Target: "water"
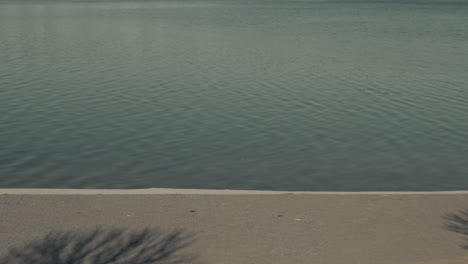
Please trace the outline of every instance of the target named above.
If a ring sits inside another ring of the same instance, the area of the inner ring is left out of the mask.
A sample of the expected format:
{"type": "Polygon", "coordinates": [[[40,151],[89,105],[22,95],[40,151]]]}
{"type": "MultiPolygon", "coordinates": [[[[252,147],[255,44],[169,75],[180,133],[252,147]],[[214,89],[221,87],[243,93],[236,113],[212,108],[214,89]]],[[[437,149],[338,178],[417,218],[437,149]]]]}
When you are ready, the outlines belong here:
{"type": "Polygon", "coordinates": [[[441,190],[468,189],[468,1],[346,1],[240,0],[115,2],[45,1],[1,1],[0,6],[0,187],[93,188],[142,188],[151,187],[346,191],[365,190],[441,190]]]}

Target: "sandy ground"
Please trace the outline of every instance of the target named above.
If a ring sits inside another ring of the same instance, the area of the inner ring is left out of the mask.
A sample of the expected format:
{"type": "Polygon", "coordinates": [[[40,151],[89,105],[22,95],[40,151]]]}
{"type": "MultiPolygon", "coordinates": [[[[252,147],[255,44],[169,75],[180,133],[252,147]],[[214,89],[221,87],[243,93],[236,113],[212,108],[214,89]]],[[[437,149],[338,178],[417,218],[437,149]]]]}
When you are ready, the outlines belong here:
{"type": "MultiPolygon", "coordinates": [[[[91,233],[98,225],[103,230],[140,230],[144,228],[157,228],[167,233],[181,228],[184,234],[191,234],[190,243],[178,250],[177,254],[191,254],[198,257],[186,263],[219,264],[223,263],[242,264],[286,263],[291,264],[309,263],[348,264],[468,264],[468,251],[462,248],[466,235],[447,230],[445,226],[449,221],[444,216],[468,209],[468,192],[409,192],[405,193],[391,192],[357,193],[316,193],[204,190],[149,189],[141,190],[60,190],[30,189],[0,189],[0,256],[9,256],[7,263],[28,263],[8,253],[14,247],[20,252],[29,252],[35,248],[50,248],[53,243],[73,244],[82,237],[76,235],[63,239],[44,238],[47,233],[56,234],[60,231],[77,231],[81,234],[91,233]]],[[[32,253],[34,258],[45,258],[48,253],[39,250],[32,253]]],[[[468,231],[468,221],[460,222],[468,231]]],[[[172,263],[168,260],[153,263],[172,263]]],[[[82,263],[75,259],[71,264],[82,263]]],[[[56,251],[66,247],[55,247],[56,251]]],[[[145,262],[131,261],[136,264],[145,262]]],[[[113,251],[111,246],[106,251],[113,251]]],[[[93,261],[97,264],[106,262],[93,261]]]]}

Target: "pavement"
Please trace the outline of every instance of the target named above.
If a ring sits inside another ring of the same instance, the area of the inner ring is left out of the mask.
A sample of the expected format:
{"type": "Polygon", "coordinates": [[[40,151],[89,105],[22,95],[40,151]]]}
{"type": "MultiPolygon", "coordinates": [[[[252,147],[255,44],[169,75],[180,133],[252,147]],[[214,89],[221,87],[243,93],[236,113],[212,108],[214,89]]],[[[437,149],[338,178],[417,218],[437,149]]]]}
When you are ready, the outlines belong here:
{"type": "Polygon", "coordinates": [[[119,190],[16,189],[0,189],[0,263],[20,264],[25,263],[83,264],[126,263],[137,264],[152,263],[261,264],[316,264],[468,264],[468,251],[464,246],[468,239],[468,191],[440,192],[289,192],[161,189],[119,190]]]}

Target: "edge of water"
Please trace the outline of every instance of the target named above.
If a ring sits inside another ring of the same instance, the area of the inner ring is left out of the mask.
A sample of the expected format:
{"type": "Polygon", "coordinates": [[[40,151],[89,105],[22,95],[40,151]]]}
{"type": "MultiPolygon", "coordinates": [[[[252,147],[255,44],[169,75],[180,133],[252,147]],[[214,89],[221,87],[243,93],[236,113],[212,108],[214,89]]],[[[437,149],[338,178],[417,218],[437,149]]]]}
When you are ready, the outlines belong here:
{"type": "Polygon", "coordinates": [[[0,188],[0,195],[126,195],[135,194],[139,195],[144,194],[185,194],[212,195],[279,195],[292,194],[319,195],[402,195],[435,195],[458,194],[468,194],[468,190],[446,191],[370,191],[356,192],[310,191],[273,191],[251,190],[231,190],[227,189],[223,190],[215,189],[183,189],[161,188],[133,189],[39,189],[16,188],[4,189],[0,188]]]}

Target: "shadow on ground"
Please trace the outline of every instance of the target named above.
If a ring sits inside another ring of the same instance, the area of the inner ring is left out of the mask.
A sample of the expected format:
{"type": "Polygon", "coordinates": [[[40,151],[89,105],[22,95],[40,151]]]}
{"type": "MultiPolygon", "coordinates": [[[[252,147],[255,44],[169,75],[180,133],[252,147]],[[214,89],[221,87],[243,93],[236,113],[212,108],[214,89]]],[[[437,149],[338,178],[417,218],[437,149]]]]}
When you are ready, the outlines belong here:
{"type": "Polygon", "coordinates": [[[143,229],[139,230],[117,229],[104,229],[99,227],[87,232],[80,231],[58,232],[51,232],[41,239],[30,242],[20,247],[10,249],[6,255],[0,258],[0,264],[104,264],[176,264],[195,263],[197,259],[195,255],[185,253],[184,250],[194,242],[194,235],[181,230],[169,232],[163,232],[158,229],[143,229]]]}
{"type": "Polygon", "coordinates": [[[468,209],[465,210],[457,212],[459,213],[449,214],[443,217],[446,220],[445,227],[447,230],[460,234],[464,236],[464,240],[465,242],[460,246],[463,248],[468,250],[468,209]]]}

